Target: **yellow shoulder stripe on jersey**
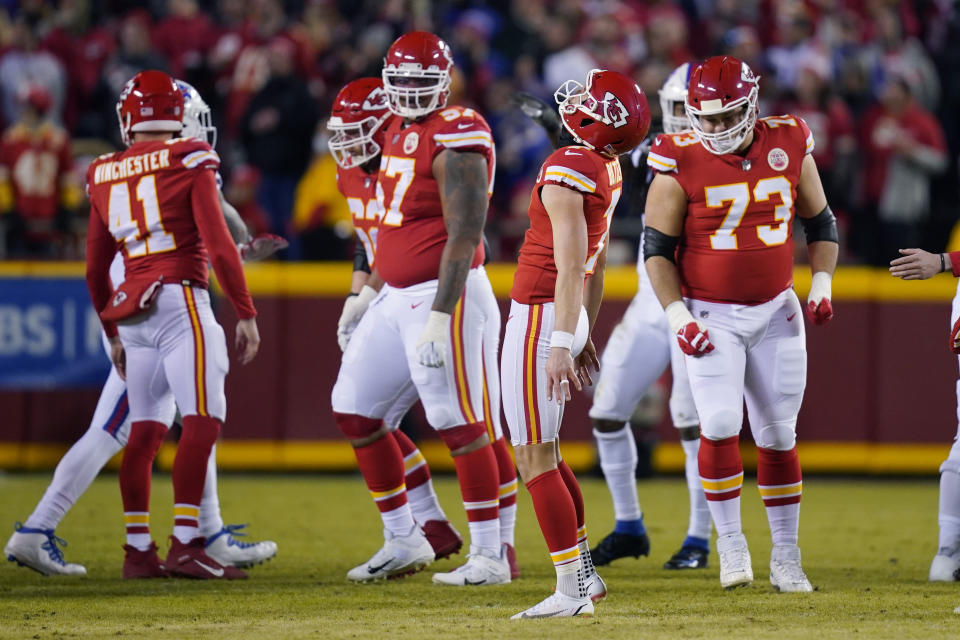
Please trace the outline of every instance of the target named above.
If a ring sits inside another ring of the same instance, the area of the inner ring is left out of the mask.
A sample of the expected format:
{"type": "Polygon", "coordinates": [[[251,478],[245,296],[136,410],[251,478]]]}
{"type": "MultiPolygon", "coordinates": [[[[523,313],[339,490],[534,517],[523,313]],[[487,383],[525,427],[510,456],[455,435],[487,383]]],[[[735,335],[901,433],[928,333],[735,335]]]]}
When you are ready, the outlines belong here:
{"type": "Polygon", "coordinates": [[[219,163],[220,160],[218,156],[214,151],[203,149],[189,154],[183,158],[182,163],[186,168],[193,168],[207,161],[213,161],[219,163]]]}
{"type": "Polygon", "coordinates": [[[481,131],[467,131],[463,133],[445,134],[435,134],[434,139],[437,143],[447,147],[457,147],[478,145],[491,147],[493,143],[492,137],[489,132],[480,130],[481,131]]]}
{"type": "Polygon", "coordinates": [[[676,160],[668,157],[657,154],[651,151],[648,154],[647,160],[649,165],[656,169],[666,171],[671,171],[676,170],[677,167],[676,160]]]}
{"type": "Polygon", "coordinates": [[[543,178],[565,183],[578,188],[593,194],[596,190],[596,183],[581,173],[573,169],[559,165],[551,165],[546,168],[543,178]]]}

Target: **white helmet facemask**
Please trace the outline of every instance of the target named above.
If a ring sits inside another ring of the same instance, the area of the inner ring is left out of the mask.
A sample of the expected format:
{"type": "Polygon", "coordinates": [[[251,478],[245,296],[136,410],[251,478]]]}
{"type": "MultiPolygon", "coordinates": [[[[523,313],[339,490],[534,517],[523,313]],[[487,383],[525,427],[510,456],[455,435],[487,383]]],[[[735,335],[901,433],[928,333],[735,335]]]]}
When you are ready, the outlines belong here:
{"type": "Polygon", "coordinates": [[[420,63],[404,63],[398,65],[385,66],[382,72],[382,78],[390,109],[394,114],[407,118],[419,118],[445,106],[451,81],[450,69],[443,70],[434,64],[424,69],[420,63]]]}
{"type": "Polygon", "coordinates": [[[736,151],[754,128],[757,118],[757,108],[758,88],[754,86],[747,97],[742,97],[725,105],[718,99],[704,102],[702,110],[694,108],[689,102],[685,102],[685,107],[691,126],[702,144],[709,151],[717,155],[723,155],[736,151]],[[722,131],[708,133],[704,131],[700,117],[715,115],[726,114],[743,109],[743,115],[739,121],[722,131]]]}
{"type": "Polygon", "coordinates": [[[339,117],[332,117],[328,120],[327,127],[334,134],[328,141],[328,146],[333,157],[338,166],[345,169],[359,167],[378,155],[381,151],[381,147],[374,139],[374,135],[389,117],[390,113],[384,113],[380,118],[372,115],[358,122],[345,122],[339,117]]]}

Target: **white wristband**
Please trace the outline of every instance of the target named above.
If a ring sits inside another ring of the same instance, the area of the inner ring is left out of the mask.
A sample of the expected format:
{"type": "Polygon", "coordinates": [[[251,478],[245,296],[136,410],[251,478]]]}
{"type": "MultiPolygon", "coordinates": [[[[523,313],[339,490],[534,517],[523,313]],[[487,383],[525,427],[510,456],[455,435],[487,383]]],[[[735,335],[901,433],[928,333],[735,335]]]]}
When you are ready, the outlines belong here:
{"type": "Polygon", "coordinates": [[[554,330],[551,335],[550,348],[564,348],[571,351],[574,340],[574,334],[567,332],[554,330]]]}
{"type": "Polygon", "coordinates": [[[813,274],[810,289],[808,296],[808,301],[819,302],[824,299],[831,300],[832,276],[828,273],[823,271],[819,271],[813,274]]]}
{"type": "Polygon", "coordinates": [[[696,322],[694,318],[683,301],[678,301],[671,302],[664,310],[667,316],[671,332],[675,334],[680,331],[683,327],[692,322],[696,322]]]}

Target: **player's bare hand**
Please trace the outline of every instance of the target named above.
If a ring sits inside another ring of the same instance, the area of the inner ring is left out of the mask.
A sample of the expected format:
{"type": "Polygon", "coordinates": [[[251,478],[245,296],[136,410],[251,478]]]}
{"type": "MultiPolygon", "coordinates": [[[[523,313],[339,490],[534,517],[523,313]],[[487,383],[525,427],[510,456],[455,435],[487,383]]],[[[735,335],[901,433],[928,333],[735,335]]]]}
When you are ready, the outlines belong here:
{"type": "Polygon", "coordinates": [[[590,386],[594,385],[590,371],[598,372],[600,368],[600,363],[597,356],[596,347],[589,336],[583,349],[575,360],[575,366],[582,382],[590,386]]]}
{"type": "Polygon", "coordinates": [[[918,280],[927,279],[941,272],[941,260],[939,254],[933,254],[918,248],[899,249],[901,256],[891,261],[889,270],[892,276],[907,280],[918,280]]]}
{"type": "Polygon", "coordinates": [[[546,364],[547,386],[547,401],[554,400],[560,405],[572,399],[571,384],[578,390],[582,390],[582,385],[574,365],[574,361],[569,350],[562,347],[552,347],[546,364]]]}
{"type": "Polygon", "coordinates": [[[113,365],[122,379],[126,380],[125,364],[126,365],[125,351],[119,337],[113,337],[109,339],[110,347],[110,355],[113,365]]]}
{"type": "Polygon", "coordinates": [[[257,324],[255,318],[238,320],[236,331],[236,347],[240,355],[239,359],[241,364],[247,364],[252,361],[258,352],[260,344],[260,338],[257,324]]]}

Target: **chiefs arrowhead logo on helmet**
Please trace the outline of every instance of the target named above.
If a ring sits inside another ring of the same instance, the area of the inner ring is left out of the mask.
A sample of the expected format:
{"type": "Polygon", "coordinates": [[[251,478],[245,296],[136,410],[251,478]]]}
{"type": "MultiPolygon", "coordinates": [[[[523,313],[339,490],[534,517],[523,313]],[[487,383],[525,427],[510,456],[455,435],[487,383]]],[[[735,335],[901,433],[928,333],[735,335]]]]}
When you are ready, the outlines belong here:
{"type": "Polygon", "coordinates": [[[698,65],[690,76],[685,107],[690,123],[702,145],[713,154],[721,155],[734,152],[740,147],[751,133],[756,122],[758,107],[759,79],[747,64],[732,56],[715,56],[698,65]],[[720,130],[704,131],[703,118],[709,116],[724,116],[728,114],[736,115],[736,122],[720,130]]]}
{"type": "Polygon", "coordinates": [[[360,108],[365,111],[382,111],[388,108],[388,98],[383,88],[378,86],[370,92],[364,100],[360,108]]]}
{"type": "Polygon", "coordinates": [[[336,96],[327,127],[334,134],[327,143],[331,153],[338,165],[343,169],[358,167],[366,163],[380,154],[387,120],[391,117],[386,93],[380,78],[360,78],[345,85],[336,96]]]}
{"type": "Polygon", "coordinates": [[[615,128],[621,127],[627,124],[627,117],[629,113],[624,105],[615,95],[608,91],[601,102],[603,106],[602,112],[607,122],[615,128]]]}

